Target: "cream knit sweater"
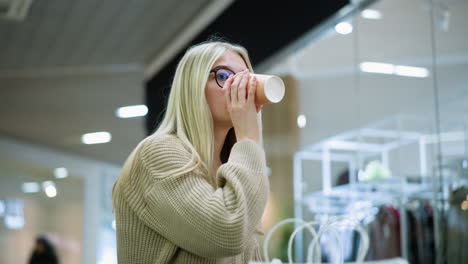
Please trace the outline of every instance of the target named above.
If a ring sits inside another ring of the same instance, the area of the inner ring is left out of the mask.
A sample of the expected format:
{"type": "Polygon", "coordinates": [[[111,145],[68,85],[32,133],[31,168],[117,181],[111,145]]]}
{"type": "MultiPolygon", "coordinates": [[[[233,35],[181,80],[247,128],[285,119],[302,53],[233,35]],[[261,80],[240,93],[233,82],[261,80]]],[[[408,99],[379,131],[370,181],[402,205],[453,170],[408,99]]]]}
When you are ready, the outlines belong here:
{"type": "Polygon", "coordinates": [[[146,138],[134,152],[131,170],[120,175],[114,186],[113,201],[117,232],[117,251],[119,264],[180,263],[246,263],[250,260],[260,260],[259,246],[255,234],[265,207],[269,186],[265,171],[266,166],[264,151],[256,142],[244,139],[233,146],[228,162],[220,166],[217,172],[218,187],[214,188],[204,177],[195,171],[181,176],[174,176],[170,173],[190,163],[191,156],[176,136],[171,135],[157,136],[153,135],[146,138]]]}

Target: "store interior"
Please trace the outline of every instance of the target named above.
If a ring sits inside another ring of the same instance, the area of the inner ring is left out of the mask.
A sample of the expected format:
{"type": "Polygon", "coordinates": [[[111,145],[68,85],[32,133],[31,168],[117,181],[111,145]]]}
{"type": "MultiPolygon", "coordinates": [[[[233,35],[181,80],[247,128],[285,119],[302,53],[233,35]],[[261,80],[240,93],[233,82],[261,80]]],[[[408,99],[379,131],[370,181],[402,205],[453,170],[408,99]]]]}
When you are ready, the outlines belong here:
{"type": "MultiPolygon", "coordinates": [[[[255,72],[280,76],[286,85],[286,96],[280,103],[267,105],[262,109],[263,137],[270,182],[270,195],[262,220],[262,229],[266,234],[283,219],[298,218],[307,221],[328,221],[337,216],[355,220],[364,227],[370,245],[361,257],[360,243],[366,240],[356,231],[348,228],[339,232],[340,247],[330,233],[324,233],[319,241],[322,261],[332,263],[357,261],[396,260],[388,263],[468,263],[468,229],[468,33],[468,0],[375,0],[369,1],[351,1],[294,40],[254,66],[255,72]]],[[[164,70],[161,61],[183,50],[184,34],[194,36],[234,1],[184,1],[185,8],[178,9],[173,1],[140,1],[125,12],[124,1],[117,1],[120,5],[85,1],[71,5],[65,1],[39,1],[32,1],[25,21],[0,20],[0,36],[6,36],[0,45],[0,263],[27,263],[37,235],[46,236],[55,246],[62,263],[117,263],[114,219],[111,202],[112,186],[126,158],[137,144],[149,134],[148,123],[156,120],[157,113],[150,111],[151,121],[143,116],[122,119],[116,111],[119,107],[147,104],[151,77],[164,70]],[[103,144],[83,144],[83,134],[96,131],[110,131],[113,137],[103,144]],[[148,33],[164,19],[170,28],[156,36],[148,33]],[[81,19],[88,10],[94,10],[87,20],[81,19]],[[118,42],[123,33],[128,35],[128,41],[118,42]],[[168,9],[177,13],[167,16],[168,9]]],[[[302,224],[295,222],[282,227],[271,236],[266,256],[288,262],[288,245],[292,232],[302,224]]],[[[294,261],[306,261],[311,254],[308,247],[313,239],[307,232],[297,234],[292,245],[294,261]]],[[[160,108],[165,102],[153,102],[160,108]]]]}

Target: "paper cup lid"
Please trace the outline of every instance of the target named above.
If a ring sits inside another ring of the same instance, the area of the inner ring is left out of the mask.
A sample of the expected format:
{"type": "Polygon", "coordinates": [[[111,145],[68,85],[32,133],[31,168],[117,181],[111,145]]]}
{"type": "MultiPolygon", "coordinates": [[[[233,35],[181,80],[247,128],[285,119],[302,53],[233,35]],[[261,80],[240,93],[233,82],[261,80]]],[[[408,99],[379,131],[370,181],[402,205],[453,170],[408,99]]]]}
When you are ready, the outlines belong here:
{"type": "Polygon", "coordinates": [[[265,96],[270,102],[275,103],[280,102],[283,98],[285,94],[285,86],[281,78],[277,77],[278,76],[274,76],[270,78],[265,82],[264,91],[265,96]]]}

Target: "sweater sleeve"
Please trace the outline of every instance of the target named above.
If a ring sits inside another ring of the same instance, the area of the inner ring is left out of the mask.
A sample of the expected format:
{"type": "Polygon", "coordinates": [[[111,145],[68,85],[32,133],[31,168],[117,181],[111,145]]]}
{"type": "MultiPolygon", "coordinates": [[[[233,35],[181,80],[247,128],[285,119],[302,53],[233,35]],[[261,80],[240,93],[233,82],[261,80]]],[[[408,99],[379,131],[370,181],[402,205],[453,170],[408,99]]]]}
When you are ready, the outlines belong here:
{"type": "Polygon", "coordinates": [[[151,184],[145,193],[146,210],[145,215],[154,230],[176,245],[199,256],[210,258],[224,257],[240,254],[250,242],[260,222],[266,203],[269,188],[268,181],[265,171],[265,155],[263,150],[256,142],[249,140],[240,141],[233,146],[229,160],[218,169],[216,177],[226,184],[216,189],[206,181],[202,174],[194,172],[183,175],[163,175],[160,171],[170,171],[185,165],[190,162],[190,158],[179,143],[166,140],[158,143],[158,147],[153,147],[156,151],[145,151],[142,156],[143,165],[148,175],[151,179],[151,184]],[[171,150],[166,152],[162,145],[172,145],[171,150]]]}

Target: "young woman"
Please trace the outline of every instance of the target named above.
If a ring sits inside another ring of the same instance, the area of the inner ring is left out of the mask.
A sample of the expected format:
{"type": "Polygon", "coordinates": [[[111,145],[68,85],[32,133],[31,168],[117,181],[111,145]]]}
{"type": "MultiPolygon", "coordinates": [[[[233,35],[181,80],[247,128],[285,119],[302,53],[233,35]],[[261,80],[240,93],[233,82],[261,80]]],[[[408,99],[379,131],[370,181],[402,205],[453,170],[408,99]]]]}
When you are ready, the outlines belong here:
{"type": "Polygon", "coordinates": [[[252,68],[246,49],[224,42],[206,42],[190,48],[178,64],[174,78],[164,119],[156,132],[143,140],[129,156],[114,186],[113,203],[116,220],[118,260],[120,264],[135,263],[247,263],[251,260],[260,260],[260,252],[256,234],[266,203],[269,186],[266,174],[265,155],[261,145],[261,124],[259,111],[261,106],[255,106],[256,79],[250,75],[252,68]]]}

